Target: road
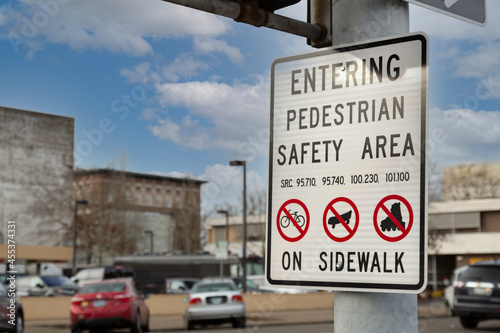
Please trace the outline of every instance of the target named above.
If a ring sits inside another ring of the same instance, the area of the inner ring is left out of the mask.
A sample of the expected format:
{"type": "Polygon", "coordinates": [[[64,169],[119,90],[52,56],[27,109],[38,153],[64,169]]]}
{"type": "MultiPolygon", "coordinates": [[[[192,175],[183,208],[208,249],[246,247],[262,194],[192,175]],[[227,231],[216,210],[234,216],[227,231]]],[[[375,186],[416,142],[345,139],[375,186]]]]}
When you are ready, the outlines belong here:
{"type": "MultiPolygon", "coordinates": [[[[333,323],[327,324],[281,325],[259,326],[250,326],[245,329],[232,329],[231,326],[215,326],[202,329],[197,329],[193,332],[200,333],[300,333],[304,332],[313,333],[329,333],[333,332],[333,323]]],[[[419,319],[419,333],[448,333],[473,332],[462,328],[457,317],[447,317],[441,318],[419,319]]],[[[24,333],[69,333],[69,329],[62,327],[34,327],[28,325],[24,333]]],[[[480,323],[478,328],[475,332],[500,332],[500,320],[493,320],[480,323]]],[[[187,331],[181,330],[153,330],[154,333],[184,333],[187,331]]],[[[112,332],[129,332],[126,330],[116,330],[112,332]]],[[[371,331],[367,330],[367,333],[371,331]]]]}

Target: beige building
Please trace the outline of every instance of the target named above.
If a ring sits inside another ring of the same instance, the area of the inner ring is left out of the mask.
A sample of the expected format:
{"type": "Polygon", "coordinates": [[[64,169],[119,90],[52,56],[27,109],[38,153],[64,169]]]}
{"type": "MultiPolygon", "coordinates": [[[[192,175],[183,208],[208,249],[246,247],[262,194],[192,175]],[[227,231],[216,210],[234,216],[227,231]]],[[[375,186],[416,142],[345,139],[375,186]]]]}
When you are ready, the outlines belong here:
{"type": "Polygon", "coordinates": [[[443,288],[443,279],[449,278],[452,270],[457,267],[471,264],[477,261],[500,259],[500,198],[493,199],[481,199],[430,203],[429,209],[429,287],[435,290],[443,288]]]}
{"type": "Polygon", "coordinates": [[[96,169],[92,170],[76,170],[74,177],[75,199],[88,201],[88,205],[83,205],[79,207],[78,246],[79,250],[78,263],[98,263],[111,261],[115,256],[122,255],[150,253],[153,246],[153,253],[160,254],[180,252],[185,253],[194,253],[200,249],[200,188],[204,181],[185,178],[168,177],[157,175],[119,171],[108,169],[96,169]]]}
{"type": "MultiPolygon", "coordinates": [[[[225,216],[220,217],[213,217],[205,219],[204,226],[207,237],[207,243],[203,249],[211,253],[215,253],[216,242],[227,240],[229,249],[231,253],[241,256],[242,252],[243,236],[243,221],[242,216],[231,216],[226,220],[225,216]]],[[[263,257],[265,251],[266,215],[247,215],[247,254],[256,256],[263,257]]]]}

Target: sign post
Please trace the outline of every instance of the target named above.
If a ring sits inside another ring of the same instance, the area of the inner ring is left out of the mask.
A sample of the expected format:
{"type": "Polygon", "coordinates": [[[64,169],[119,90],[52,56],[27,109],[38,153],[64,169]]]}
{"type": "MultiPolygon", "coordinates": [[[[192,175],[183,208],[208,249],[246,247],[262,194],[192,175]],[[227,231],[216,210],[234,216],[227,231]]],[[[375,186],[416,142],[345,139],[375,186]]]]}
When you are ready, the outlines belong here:
{"type": "Polygon", "coordinates": [[[220,276],[222,279],[223,275],[223,261],[228,259],[228,242],[226,241],[217,241],[216,244],[215,255],[216,259],[220,260],[220,276]]]}

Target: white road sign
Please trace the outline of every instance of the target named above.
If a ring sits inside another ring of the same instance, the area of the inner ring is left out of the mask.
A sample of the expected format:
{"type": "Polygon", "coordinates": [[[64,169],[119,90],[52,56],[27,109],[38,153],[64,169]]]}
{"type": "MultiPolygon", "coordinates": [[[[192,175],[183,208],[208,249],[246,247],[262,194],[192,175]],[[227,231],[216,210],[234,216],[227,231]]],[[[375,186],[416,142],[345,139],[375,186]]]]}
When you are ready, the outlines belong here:
{"type": "Polygon", "coordinates": [[[267,226],[266,274],[269,284],[307,286],[319,289],[417,293],[425,289],[427,278],[427,212],[426,157],[427,119],[427,76],[428,42],[424,34],[410,34],[387,39],[379,40],[278,59],[272,64],[271,79],[271,108],[268,217],[267,226]]]}
{"type": "Polygon", "coordinates": [[[485,0],[405,0],[408,2],[433,10],[480,26],[484,26],[486,23],[486,7],[485,0]]]}

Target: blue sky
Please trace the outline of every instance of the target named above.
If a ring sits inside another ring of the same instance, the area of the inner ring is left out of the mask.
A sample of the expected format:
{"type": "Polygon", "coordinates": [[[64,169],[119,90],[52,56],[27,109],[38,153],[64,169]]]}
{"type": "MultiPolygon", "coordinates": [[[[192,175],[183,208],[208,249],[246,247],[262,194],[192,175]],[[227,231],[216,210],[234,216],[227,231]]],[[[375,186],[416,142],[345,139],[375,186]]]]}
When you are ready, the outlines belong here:
{"type": "MultiPolygon", "coordinates": [[[[87,168],[112,166],[130,171],[178,176],[186,175],[210,181],[204,188],[202,198],[205,211],[220,202],[238,203],[241,196],[241,169],[227,166],[230,159],[246,159],[249,191],[265,190],[267,181],[269,97],[269,80],[271,63],[276,58],[312,51],[303,38],[264,28],[255,28],[223,18],[157,0],[85,0],[6,0],[0,4],[0,105],[75,118],[75,160],[78,167],[87,168]]],[[[439,166],[500,160],[500,19],[500,2],[487,0],[487,26],[479,27],[410,4],[411,31],[423,31],[430,37],[429,115],[430,119],[430,159],[439,166]]],[[[305,20],[306,0],[280,12],[280,14],[305,20]]]]}

